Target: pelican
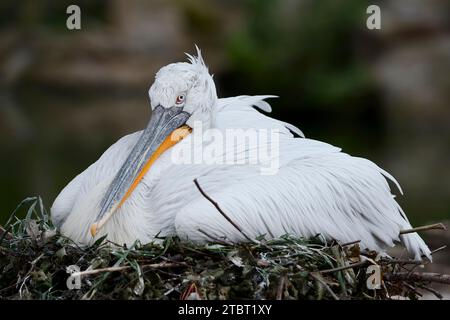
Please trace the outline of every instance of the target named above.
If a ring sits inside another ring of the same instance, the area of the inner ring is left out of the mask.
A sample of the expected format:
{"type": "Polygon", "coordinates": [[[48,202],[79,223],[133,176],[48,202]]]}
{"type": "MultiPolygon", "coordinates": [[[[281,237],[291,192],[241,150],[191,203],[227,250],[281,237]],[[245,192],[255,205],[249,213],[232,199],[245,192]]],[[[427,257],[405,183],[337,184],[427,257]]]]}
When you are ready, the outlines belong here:
{"type": "Polygon", "coordinates": [[[305,138],[301,131],[292,125],[269,117],[259,111],[271,112],[271,107],[264,99],[275,97],[267,95],[218,98],[215,85],[198,47],[196,56],[187,54],[189,61],[169,64],[158,71],[148,93],[152,112],[149,123],[144,130],[124,136],[106,150],[98,160],[77,176],[59,193],[51,208],[52,220],[62,233],[80,245],[88,245],[104,235],[113,243],[131,245],[137,240],[143,243],[153,242],[162,236],[174,235],[195,242],[206,242],[219,239],[231,243],[242,242],[261,237],[268,239],[288,234],[306,238],[321,234],[324,238],[341,242],[360,241],[360,247],[383,251],[401,242],[415,259],[431,258],[429,249],[417,233],[400,234],[401,230],[411,228],[408,218],[395,200],[389,185],[389,180],[402,192],[396,180],[388,173],[369,160],[348,155],[339,148],[323,142],[305,138]],[[245,137],[239,143],[223,145],[230,129],[245,137]],[[248,144],[249,139],[260,136],[251,133],[271,133],[274,139],[262,138],[255,144],[248,144]],[[194,179],[201,188],[202,192],[195,186],[194,179]],[[220,214],[218,207],[227,215],[220,214]]]}

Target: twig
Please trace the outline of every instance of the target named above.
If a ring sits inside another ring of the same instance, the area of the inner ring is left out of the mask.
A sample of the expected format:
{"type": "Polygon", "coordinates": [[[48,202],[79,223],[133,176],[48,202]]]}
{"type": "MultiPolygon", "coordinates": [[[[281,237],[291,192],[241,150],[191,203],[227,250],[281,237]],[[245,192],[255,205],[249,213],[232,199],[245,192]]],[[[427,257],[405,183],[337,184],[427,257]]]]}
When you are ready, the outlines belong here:
{"type": "Polygon", "coordinates": [[[423,261],[410,260],[394,259],[388,260],[390,259],[388,259],[384,260],[382,260],[383,263],[388,264],[406,264],[419,265],[423,265],[427,263],[423,261]]]}
{"type": "Polygon", "coordinates": [[[231,219],[220,207],[216,201],[215,201],[210,197],[206,194],[199,184],[197,179],[193,179],[196,186],[200,192],[210,203],[214,205],[214,206],[225,219],[244,236],[247,240],[251,242],[255,242],[255,240],[253,240],[245,234],[241,228],[233,221],[231,219]]]}
{"type": "Polygon", "coordinates": [[[8,240],[11,240],[13,237],[13,235],[2,226],[0,224],[0,239],[3,240],[4,238],[8,240]]]}
{"type": "Polygon", "coordinates": [[[447,245],[443,245],[445,246],[442,246],[430,252],[430,255],[432,255],[447,248],[447,245]]]}
{"type": "Polygon", "coordinates": [[[432,288],[429,287],[424,285],[418,284],[417,285],[418,287],[422,289],[430,292],[435,295],[438,299],[443,299],[442,293],[441,295],[438,291],[437,291],[432,288]]]}
{"type": "MultiPolygon", "coordinates": [[[[78,277],[96,274],[106,272],[113,272],[127,270],[133,268],[130,266],[122,266],[120,267],[110,267],[97,269],[81,271],[82,272],[76,272],[71,275],[74,277],[78,277]]],[[[161,263],[145,265],[141,266],[142,269],[147,268],[151,268],[155,269],[162,268],[168,268],[175,267],[184,266],[187,264],[179,262],[175,263],[171,263],[163,262],[165,263],[161,263]]]]}
{"type": "Polygon", "coordinates": [[[21,252],[13,251],[9,249],[2,246],[0,246],[0,253],[3,254],[16,257],[25,257],[28,255],[26,254],[21,252]]]}
{"type": "Polygon", "coordinates": [[[96,274],[106,272],[113,272],[126,270],[131,268],[131,266],[124,266],[120,267],[112,267],[96,269],[91,270],[87,270],[79,272],[75,272],[71,275],[74,277],[79,277],[96,274]]]}
{"type": "Polygon", "coordinates": [[[355,240],[357,241],[353,241],[341,244],[339,245],[342,247],[348,246],[359,243],[360,242],[362,241],[360,240],[355,240]]]}
{"type": "Polygon", "coordinates": [[[445,225],[441,223],[437,223],[437,224],[428,225],[414,228],[400,231],[400,234],[405,234],[423,231],[438,229],[441,230],[446,230],[446,229],[445,225]]]}
{"type": "Polygon", "coordinates": [[[335,300],[339,300],[339,298],[332,290],[324,280],[319,276],[318,276],[312,272],[308,274],[321,284],[330,294],[335,300]]]}
{"type": "MultiPolygon", "coordinates": [[[[26,288],[26,283],[29,278],[30,278],[31,274],[31,273],[34,269],[37,263],[44,255],[44,253],[41,253],[37,258],[30,262],[31,266],[27,273],[24,277],[22,282],[19,288],[19,295],[22,300],[22,289],[25,285],[26,288]]],[[[17,282],[17,286],[18,284],[20,282],[17,282]]]]}
{"type": "Polygon", "coordinates": [[[384,279],[392,281],[401,281],[405,280],[422,281],[433,282],[445,284],[450,284],[450,275],[441,274],[435,273],[427,273],[411,272],[413,273],[405,272],[400,272],[396,273],[390,273],[384,274],[384,279]]]}
{"type": "Polygon", "coordinates": [[[335,268],[332,269],[328,269],[324,270],[318,272],[322,273],[328,273],[340,271],[356,267],[361,266],[367,264],[368,261],[366,260],[364,261],[363,261],[349,265],[335,268]]]}
{"type": "Polygon", "coordinates": [[[412,291],[417,295],[421,297],[424,296],[419,292],[418,292],[416,288],[413,286],[404,281],[402,282],[404,286],[408,288],[412,291]]]}
{"type": "Polygon", "coordinates": [[[11,285],[0,289],[0,292],[6,291],[15,287],[16,287],[16,285],[18,284],[14,283],[11,285]]]}
{"type": "Polygon", "coordinates": [[[191,282],[193,283],[188,287],[186,289],[181,295],[180,298],[180,300],[188,300],[190,296],[192,293],[196,293],[200,299],[202,299],[201,298],[196,285],[195,282],[191,282]]]}
{"type": "Polygon", "coordinates": [[[216,242],[222,245],[228,245],[230,244],[225,241],[221,240],[211,235],[205,231],[201,229],[198,228],[197,231],[205,235],[211,239],[215,242],[216,242]]]}
{"type": "Polygon", "coordinates": [[[283,293],[286,281],[286,275],[283,275],[281,278],[277,289],[276,300],[282,300],[283,296],[283,293]]]}

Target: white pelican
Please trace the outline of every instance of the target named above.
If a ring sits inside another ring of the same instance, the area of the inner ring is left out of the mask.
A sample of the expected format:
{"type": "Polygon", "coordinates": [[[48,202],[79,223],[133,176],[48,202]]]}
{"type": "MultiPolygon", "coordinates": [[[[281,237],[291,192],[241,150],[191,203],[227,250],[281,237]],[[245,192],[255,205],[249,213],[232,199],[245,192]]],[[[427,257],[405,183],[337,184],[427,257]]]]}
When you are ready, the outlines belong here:
{"type": "Polygon", "coordinates": [[[254,107],[270,112],[270,105],[263,100],[273,96],[241,96],[218,99],[214,82],[197,47],[197,57],[189,55],[189,62],[172,63],[159,70],[149,91],[152,113],[151,119],[145,130],[125,136],[108,148],[98,160],[75,178],[61,191],[51,208],[52,218],[63,234],[81,244],[88,244],[104,234],[114,243],[130,245],[138,240],[142,243],[155,242],[155,236],[174,235],[194,241],[205,241],[219,239],[230,242],[246,241],[263,235],[268,238],[289,234],[306,237],[322,234],[325,238],[345,242],[359,240],[363,248],[383,250],[401,241],[415,259],[430,258],[430,250],[417,233],[399,235],[400,230],[412,228],[406,216],[392,195],[387,179],[393,181],[401,191],[400,187],[392,176],[367,159],[349,156],[334,146],[318,141],[304,138],[300,130],[291,125],[268,117],[258,112],[254,107]],[[195,139],[196,123],[205,129],[214,129],[216,133],[225,133],[227,129],[236,129],[269,130],[278,133],[276,155],[255,162],[247,161],[261,150],[264,142],[251,152],[251,147],[220,149],[219,142],[201,135],[195,139]],[[197,146],[216,146],[215,159],[241,159],[240,163],[175,161],[187,150],[194,151],[197,146]],[[194,179],[198,181],[205,193],[217,203],[233,223],[229,222],[195,186],[194,179]],[[278,167],[274,174],[264,174],[260,168],[268,160],[278,160],[278,167]],[[233,224],[240,226],[241,233],[233,224]]]}

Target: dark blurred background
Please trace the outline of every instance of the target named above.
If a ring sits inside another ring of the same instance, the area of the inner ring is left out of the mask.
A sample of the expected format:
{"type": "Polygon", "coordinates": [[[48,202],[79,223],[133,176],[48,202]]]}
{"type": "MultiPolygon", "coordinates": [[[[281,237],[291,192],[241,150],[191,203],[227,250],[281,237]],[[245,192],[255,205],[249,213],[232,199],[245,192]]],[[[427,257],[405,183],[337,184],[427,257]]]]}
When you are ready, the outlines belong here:
{"type": "Polygon", "coordinates": [[[397,177],[406,195],[398,199],[414,225],[450,219],[450,2],[443,0],[342,1],[324,0],[270,1],[266,0],[202,1],[174,0],[131,1],[119,0],[60,1],[2,0],[0,4],[0,225],[21,200],[30,195],[41,195],[48,208],[57,194],[72,178],[97,159],[105,149],[123,135],[143,128],[150,115],[147,91],[157,70],[168,63],[185,60],[184,52],[194,53],[194,42],[200,47],[215,79],[220,97],[243,94],[276,94],[281,98],[270,101],[274,109],[273,116],[290,122],[301,128],[307,137],[322,140],[342,147],[345,152],[373,160],[397,177]],[[75,3],[81,7],[81,31],[66,29],[66,7],[75,3]],[[381,30],[368,30],[366,7],[377,3],[381,8],[381,30]]]}

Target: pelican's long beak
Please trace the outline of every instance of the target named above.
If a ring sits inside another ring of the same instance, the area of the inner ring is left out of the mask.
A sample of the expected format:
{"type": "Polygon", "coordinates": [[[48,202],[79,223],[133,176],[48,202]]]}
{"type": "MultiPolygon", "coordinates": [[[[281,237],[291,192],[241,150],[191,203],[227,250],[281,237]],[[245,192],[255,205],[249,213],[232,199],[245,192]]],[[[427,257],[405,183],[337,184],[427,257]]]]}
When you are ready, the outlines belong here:
{"type": "Polygon", "coordinates": [[[182,107],[177,107],[165,108],[161,106],[157,106],[153,111],[150,121],[148,125],[113,180],[100,204],[100,210],[95,222],[91,225],[90,230],[92,236],[95,236],[100,228],[105,224],[117,209],[119,209],[131,194],[156,160],[163,152],[171,147],[188,135],[191,131],[191,128],[185,124],[190,115],[188,112],[182,111],[182,107]]]}

